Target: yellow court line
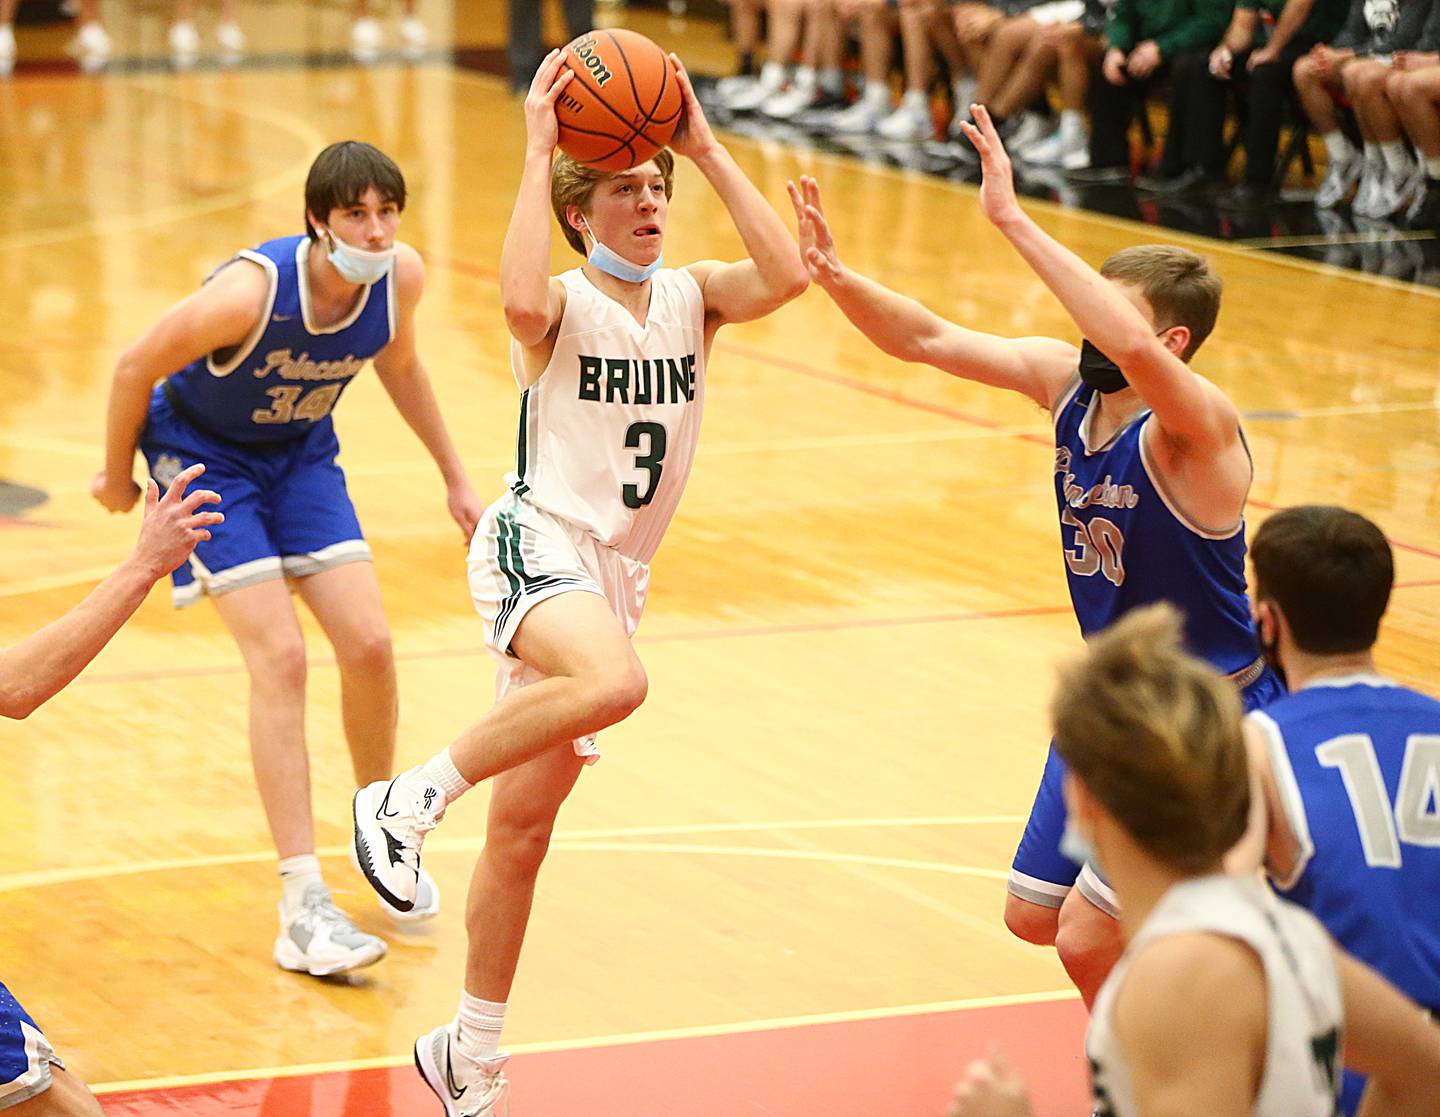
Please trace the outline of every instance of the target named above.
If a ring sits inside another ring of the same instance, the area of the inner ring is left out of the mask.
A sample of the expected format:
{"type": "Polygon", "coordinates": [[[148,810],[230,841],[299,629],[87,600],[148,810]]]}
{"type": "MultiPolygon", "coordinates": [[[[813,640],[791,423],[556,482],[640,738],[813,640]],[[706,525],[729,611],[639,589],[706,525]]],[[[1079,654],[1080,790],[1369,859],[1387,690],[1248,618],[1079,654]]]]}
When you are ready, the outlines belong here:
{"type": "MultiPolygon", "coordinates": [[[[1025,821],[1026,815],[982,815],[978,816],[923,816],[911,818],[792,820],[607,828],[556,833],[551,845],[583,850],[585,843],[600,843],[633,837],[654,837],[667,835],[922,826],[1011,825],[1025,821]]],[[[272,849],[184,858],[160,859],[112,865],[80,866],[0,874],[0,893],[90,880],[235,865],[272,863],[276,857],[272,849]]],[[[433,838],[425,845],[426,854],[476,852],[484,847],[484,836],[469,838],[433,838]]],[[[317,855],[329,858],[349,858],[349,845],[317,847],[317,855]]],[[[906,863],[906,867],[929,867],[927,862],[906,863]]],[[[641,851],[641,843],[618,848],[641,851]]]]}
{"type": "MultiPolygon", "coordinates": [[[[514,1045],[509,1048],[512,1055],[537,1054],[754,1033],[776,1030],[1076,1000],[1080,994],[1073,990],[1048,990],[1029,993],[1000,995],[921,1004],[811,1014],[725,1024],[707,1025],[514,1045]]],[[[352,1072],[369,1069],[384,1069],[410,1066],[414,1057],[405,1055],[264,1068],[253,1068],[96,1084],[90,1084],[94,1094],[108,1094],[126,1091],[172,1089],[196,1085],[352,1072]]]]}
{"type": "Polygon", "coordinates": [[[325,135],[297,115],[248,103],[197,96],[181,88],[170,87],[158,80],[142,80],[125,83],[142,92],[208,109],[224,111],[287,132],[299,141],[307,153],[302,161],[250,183],[244,188],[206,199],[183,202],[130,214],[90,221],[63,228],[20,233],[0,238],[0,250],[47,245],[89,236],[96,237],[199,217],[204,214],[248,204],[303,183],[311,158],[326,145],[325,135]]]}

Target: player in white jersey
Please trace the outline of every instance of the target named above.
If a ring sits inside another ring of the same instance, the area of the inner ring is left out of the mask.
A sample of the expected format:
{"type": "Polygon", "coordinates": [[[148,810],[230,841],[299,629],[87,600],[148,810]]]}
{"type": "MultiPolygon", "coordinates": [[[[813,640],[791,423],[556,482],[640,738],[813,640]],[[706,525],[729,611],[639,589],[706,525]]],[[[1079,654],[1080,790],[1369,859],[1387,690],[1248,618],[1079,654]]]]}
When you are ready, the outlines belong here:
{"type": "Polygon", "coordinates": [[[425,766],[362,790],[355,799],[357,857],[376,891],[401,908],[413,901],[421,842],[451,802],[474,784],[493,776],[486,843],[472,878],[467,917],[470,950],[458,1016],[416,1041],[416,1064],[451,1116],[494,1113],[505,1090],[499,1035],[540,869],[558,810],[594,751],[594,734],[628,716],[644,700],[648,680],[630,642],[646,598],[648,566],[683,491],[698,434],[708,353],[718,327],[767,315],[805,290],[806,270],[787,227],[710,131],[683,68],[673,56],[686,111],[671,147],[692,160],[725,204],[751,258],[735,264],[707,261],[668,271],[660,263],[675,159],[668,150],[624,173],[598,173],[554,152],[557,132],[554,105],[571,78],[553,51],[536,74],[525,103],[528,142],[524,170],[501,259],[501,283],[516,378],[522,390],[516,469],[504,497],[489,507],[471,544],[470,586],[492,652],[499,658],[498,701],[486,715],[425,766]],[[550,277],[550,208],[585,266],[550,277]]]}
{"type": "MultiPolygon", "coordinates": [[[[1270,894],[1255,875],[1225,875],[1221,863],[1246,831],[1251,788],[1237,691],[1210,666],[1181,650],[1180,615],[1168,603],[1137,608],[1090,641],[1085,654],[1062,670],[1051,706],[1056,744],[1066,762],[1067,844],[1101,865],[1120,898],[1125,951],[1099,991],[1087,1035],[1095,1114],[1111,1117],[1181,1114],[1214,1117],[1334,1117],[1342,1062],[1373,1077],[1367,1114],[1440,1114],[1440,1028],[1376,973],[1339,950],[1313,915],[1270,894]]],[[[955,1117],[1023,1117],[1031,1112],[1020,1080],[1002,1059],[975,1063],[955,1093],[955,1117]]]]}

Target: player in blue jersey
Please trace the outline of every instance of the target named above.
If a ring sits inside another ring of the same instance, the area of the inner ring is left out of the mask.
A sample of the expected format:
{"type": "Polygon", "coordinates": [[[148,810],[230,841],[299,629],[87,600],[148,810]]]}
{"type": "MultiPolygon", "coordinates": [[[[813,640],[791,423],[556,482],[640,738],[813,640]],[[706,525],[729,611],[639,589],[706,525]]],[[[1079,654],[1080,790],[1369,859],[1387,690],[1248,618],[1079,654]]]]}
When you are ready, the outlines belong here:
{"type": "MultiPolygon", "coordinates": [[[[394,239],[407,190],[395,162],[368,144],[346,141],[324,149],[310,168],[305,189],[307,231],[240,252],[125,352],[116,366],[109,406],[105,467],[94,481],[94,495],[108,510],[126,512],[139,491],[131,476],[137,442],[158,481],[203,458],[213,483],[226,494],[228,522],[173,578],[177,606],[209,596],[238,644],[250,677],[250,742],[257,783],[280,860],[283,898],[274,958],[282,968],[319,975],[343,972],[377,961],[386,951],[382,939],[360,932],[330,899],[315,853],[304,723],[306,653],[291,590],[298,594],[326,631],[339,666],[343,723],[358,787],[392,774],[398,706],[393,652],[371,556],[346,489],[330,414],[342,392],[369,359],[400,413],[431,453],[445,481],[449,511],[468,540],[483,509],[451,442],[416,348],[415,313],[425,278],[419,254],[394,239]]],[[[414,911],[424,918],[439,909],[433,881],[426,880],[414,911]]]]}
{"type": "MultiPolygon", "coordinates": [[[[220,495],[205,488],[186,493],[187,486],[205,471],[198,463],[180,473],[162,498],[153,480],[148,486],[139,540],[131,556],[68,613],[10,648],[0,648],[0,716],[23,720],[72,681],[100,651],[143,602],[154,584],[186,560],[197,544],[210,539],[210,529],[224,521],[223,514],[203,507],[220,501],[220,495]]],[[[84,1083],[67,1069],[46,1036],[7,988],[0,983],[0,1108],[12,1117],[99,1117],[102,1111],[84,1083]]]]}
{"type": "MultiPolygon", "coordinates": [[[[1263,779],[1272,811],[1266,863],[1282,895],[1312,911],[1342,946],[1440,1019],[1440,703],[1379,675],[1372,652],[1394,580],[1391,548],[1379,528],[1358,514],[1337,507],[1303,506],[1279,511],[1260,527],[1253,541],[1255,611],[1265,652],[1284,674],[1291,694],[1248,717],[1264,758],[1263,779]]],[[[1344,1095],[1346,1113],[1356,1112],[1363,1081],[1347,1074],[1344,1095]]]]}
{"type": "MultiPolygon", "coordinates": [[[[985,213],[1063,304],[1085,337],[1081,347],[1049,338],[1002,338],[958,326],[841,264],[812,178],[790,187],[798,218],[817,240],[806,256],[812,277],[870,340],[893,357],[929,363],[953,375],[1021,393],[1051,413],[1056,428],[1055,486],[1070,593],[1082,633],[1088,637],[1136,606],[1166,599],[1181,609],[1189,649],[1233,679],[1251,708],[1280,694],[1279,683],[1260,658],[1245,591],[1243,510],[1253,471],[1234,403],[1187,363],[1211,331],[1219,311],[1220,283],[1202,259],[1182,248],[1147,246],[1122,250],[1096,271],[1038,227],[1016,202],[1009,160],[983,106],[975,106],[976,125],[963,126],[982,157],[981,205],[985,213]]],[[[1067,971],[1089,1003],[1120,951],[1119,933],[1097,875],[1092,890],[1073,889],[1082,866],[1060,851],[1066,824],[1062,762],[1052,748],[1010,878],[1005,918],[1013,933],[1030,942],[1056,945],[1067,971]]]]}

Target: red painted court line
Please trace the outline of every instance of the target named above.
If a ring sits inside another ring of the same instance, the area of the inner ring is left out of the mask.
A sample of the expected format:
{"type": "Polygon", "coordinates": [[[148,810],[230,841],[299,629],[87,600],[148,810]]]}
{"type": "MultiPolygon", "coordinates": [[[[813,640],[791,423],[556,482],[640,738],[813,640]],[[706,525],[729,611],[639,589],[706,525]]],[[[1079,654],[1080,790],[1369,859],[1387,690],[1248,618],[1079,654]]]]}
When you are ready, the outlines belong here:
{"type": "MultiPolygon", "coordinates": [[[[768,1117],[920,1117],[943,1114],[954,1085],[969,1062],[995,1047],[1005,1052],[1029,1083],[1035,1117],[1077,1117],[1089,1111],[1088,1074],[1082,1051],[1086,1015],[1079,1001],[1071,1000],[829,1024],[516,1056],[509,1064],[512,1117],[719,1117],[723,1114],[753,1114],[768,1117]]],[[[103,1096],[104,1109],[113,1117],[154,1117],[183,1113],[196,1117],[441,1117],[441,1105],[410,1067],[155,1090],[103,1096]]]]}

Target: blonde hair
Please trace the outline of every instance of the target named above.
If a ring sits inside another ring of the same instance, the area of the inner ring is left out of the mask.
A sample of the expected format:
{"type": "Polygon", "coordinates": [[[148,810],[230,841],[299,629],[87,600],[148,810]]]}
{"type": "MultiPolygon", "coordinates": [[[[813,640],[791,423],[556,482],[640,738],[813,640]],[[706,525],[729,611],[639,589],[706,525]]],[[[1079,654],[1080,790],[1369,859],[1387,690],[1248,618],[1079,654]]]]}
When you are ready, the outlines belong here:
{"type": "Polygon", "coordinates": [[[1100,270],[1102,277],[1137,286],[1153,310],[1156,326],[1161,329],[1182,325],[1190,329],[1190,341],[1180,357],[1187,362],[1213,330],[1219,311],[1223,284],[1204,258],[1187,249],[1161,245],[1145,245],[1122,249],[1105,261],[1100,270]]]}
{"type": "MultiPolygon", "coordinates": [[[[568,222],[566,210],[573,205],[585,213],[596,188],[603,182],[622,172],[601,171],[578,162],[563,152],[557,152],[552,166],[551,179],[551,196],[552,208],[567,241],[574,250],[583,256],[587,255],[583,235],[568,222]]],[[[663,178],[666,199],[672,197],[675,160],[672,152],[667,148],[661,148],[653,158],[663,178]]]]}
{"type": "Polygon", "coordinates": [[[1249,810],[1250,792],[1238,689],[1210,666],[1181,649],[1181,617],[1174,607],[1163,603],[1134,610],[1088,643],[1085,654],[1062,668],[1051,708],[1057,751],[1092,794],[1149,854],[1175,869],[1193,873],[1212,868],[1243,835],[1249,810]]]}

